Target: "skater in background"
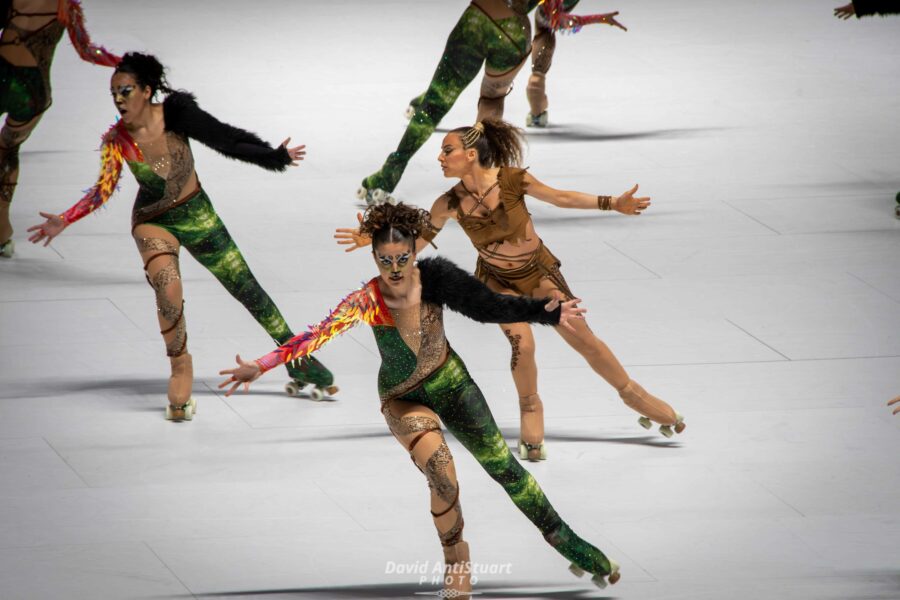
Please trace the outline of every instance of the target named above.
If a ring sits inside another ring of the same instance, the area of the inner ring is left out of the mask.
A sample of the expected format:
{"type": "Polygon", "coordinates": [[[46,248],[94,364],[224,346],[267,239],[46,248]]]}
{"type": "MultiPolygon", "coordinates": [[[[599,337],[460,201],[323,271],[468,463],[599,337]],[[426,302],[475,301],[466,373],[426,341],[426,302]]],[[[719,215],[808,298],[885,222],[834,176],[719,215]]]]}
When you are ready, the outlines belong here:
{"type": "MultiPolygon", "coordinates": [[[[151,55],[128,53],[117,66],[110,84],[112,97],[121,118],[102,138],[100,178],[79,202],[60,215],[40,212],[46,221],[29,229],[31,242],[47,244],[69,226],[104,205],[116,189],[124,161],[140,185],[132,212],[132,233],[143,262],[146,276],[156,295],[158,318],[171,366],[168,395],[167,419],[190,420],[197,406],[191,396],[193,375],[192,360],[188,352],[182,283],[180,277],[179,252],[182,245],[242,303],[276,343],[285,343],[293,334],[273,301],[260,286],[199,182],[189,142],[192,138],[231,158],[248,162],[272,171],[283,171],[304,158],[304,146],[288,147],[289,138],[275,149],[252,133],[221,122],[199,108],[191,93],[169,89],[161,63],[151,55]],[[167,94],[163,103],[153,102],[159,92],[167,94]]],[[[288,365],[289,375],[298,383],[316,383],[321,390],[333,385],[333,376],[314,359],[288,365]]]]}
{"type": "MultiPolygon", "coordinates": [[[[445,136],[438,158],[445,177],[460,179],[458,183],[435,201],[431,210],[430,227],[422,231],[416,247],[419,251],[429,244],[449,219],[457,220],[479,254],[475,276],[495,292],[539,298],[548,297],[571,300],[574,296],[560,271],[561,264],[538,236],[525,204],[525,194],[562,208],[614,211],[637,216],[651,205],[648,197],[634,197],[638,185],[616,197],[557,190],[542,183],[526,170],[518,168],[522,155],[522,132],[506,122],[487,120],[473,126],[454,129],[445,136]]],[[[563,339],[585,359],[595,372],[615,388],[626,405],[642,415],[639,423],[649,430],[652,421],[661,424],[660,430],[666,438],[685,429],[684,419],[666,403],[647,392],[629,376],[610,349],[591,331],[585,320],[577,320],[570,328],[556,327],[563,339]]],[[[521,427],[519,446],[520,456],[533,461],[546,458],[542,401],[538,393],[534,337],[529,324],[506,320],[500,326],[512,347],[511,370],[519,396],[521,427]]],[[[372,242],[362,229],[338,229],[335,237],[351,251],[372,242]]]]}
{"type": "MultiPolygon", "coordinates": [[[[534,37],[532,41],[532,73],[529,78],[526,90],[530,111],[526,117],[526,126],[542,128],[548,126],[548,99],[546,93],[546,78],[551,66],[556,46],[556,31],[565,30],[576,31],[586,24],[589,18],[572,15],[571,12],[580,0],[543,0],[534,12],[534,37]]],[[[626,31],[628,29],[615,20],[618,11],[602,15],[596,15],[592,17],[603,17],[607,23],[626,31]]],[[[503,118],[501,113],[497,118],[503,118]]]]}
{"type": "Polygon", "coordinates": [[[471,592],[468,543],[462,538],[464,525],[455,465],[441,429],[441,422],[509,495],[512,501],[539,529],[549,544],[570,561],[575,574],[592,573],[594,582],[602,587],[619,579],[619,567],[594,546],[577,536],[556,512],[533,477],[513,457],[494,420],[483,395],[467,371],[465,364],[449,345],[443,328],[443,306],[480,322],[530,321],[571,329],[580,321],[584,309],[577,307],[577,298],[562,303],[549,297],[529,298],[497,294],[444,258],[429,258],[416,263],[416,241],[430,225],[428,212],[403,205],[385,204],[368,208],[360,227],[363,234],[374,240],[372,252],[380,274],[341,302],[328,318],[257,361],[247,363],[237,356],[238,367],[220,372],[230,377],[218,387],[230,386],[229,395],[244,383],[246,388],[264,372],[284,362],[314,352],[331,339],[361,321],[371,326],[382,358],[377,382],[382,412],[390,430],[428,480],[431,510],[450,576],[445,583],[448,598],[471,592]]]}
{"type": "MultiPolygon", "coordinates": [[[[485,69],[478,106],[478,121],[490,118],[502,119],[505,97],[511,91],[512,83],[531,51],[531,30],[528,13],[538,5],[538,0],[474,0],[467,8],[451,32],[439,63],[427,90],[412,102],[407,112],[410,122],[396,150],[390,154],[380,170],[364,179],[357,193],[358,198],[370,204],[394,200],[391,196],[411,158],[426,141],[466,87],[477,76],[483,65],[485,69]]],[[[551,26],[555,31],[562,30],[576,31],[587,23],[605,23],[623,28],[615,20],[616,13],[580,17],[566,13],[554,13],[551,26]]],[[[554,6],[559,3],[554,0],[545,0],[554,6]]]]}
{"type": "Polygon", "coordinates": [[[57,46],[66,30],[76,51],[83,60],[97,65],[114,66],[120,59],[102,47],[93,45],[86,31],[80,3],[76,0],[8,0],[0,3],[0,103],[0,113],[8,115],[0,133],[0,257],[10,258],[14,252],[13,231],[9,213],[19,176],[19,149],[35,129],[43,114],[52,104],[50,69],[57,46]]]}

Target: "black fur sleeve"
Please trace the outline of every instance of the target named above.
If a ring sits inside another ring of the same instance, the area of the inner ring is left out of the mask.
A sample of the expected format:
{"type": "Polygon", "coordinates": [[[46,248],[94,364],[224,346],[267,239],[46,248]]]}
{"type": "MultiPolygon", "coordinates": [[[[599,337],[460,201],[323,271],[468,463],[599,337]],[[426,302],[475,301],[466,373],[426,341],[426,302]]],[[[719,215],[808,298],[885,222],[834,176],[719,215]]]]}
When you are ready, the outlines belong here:
{"type": "Polygon", "coordinates": [[[274,148],[253,133],[222,122],[200,108],[192,94],[182,91],[177,91],[168,95],[163,104],[166,129],[196,140],[224,155],[231,158],[251,163],[272,171],[284,171],[291,162],[290,156],[284,147],[274,148]]]}
{"type": "Polygon", "coordinates": [[[422,301],[444,306],[449,309],[460,313],[476,321],[487,323],[504,323],[527,322],[554,325],[559,323],[561,310],[558,306],[554,311],[546,311],[544,306],[550,299],[545,300],[501,294],[492,291],[483,283],[448,260],[440,257],[429,257],[418,262],[422,286],[422,301]]]}
{"type": "Polygon", "coordinates": [[[896,0],[854,0],[853,2],[855,15],[859,18],[866,16],[878,15],[882,16],[894,14],[900,14],[900,1],[896,0]]]}

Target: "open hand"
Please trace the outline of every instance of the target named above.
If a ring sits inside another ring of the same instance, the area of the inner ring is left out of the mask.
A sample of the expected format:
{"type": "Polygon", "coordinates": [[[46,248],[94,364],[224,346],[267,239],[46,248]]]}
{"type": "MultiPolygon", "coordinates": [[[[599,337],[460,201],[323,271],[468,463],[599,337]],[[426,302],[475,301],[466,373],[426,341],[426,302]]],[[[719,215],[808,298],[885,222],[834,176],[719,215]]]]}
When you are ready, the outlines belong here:
{"type": "Polygon", "coordinates": [[[623,31],[627,31],[627,28],[618,22],[615,18],[619,13],[619,11],[614,11],[616,12],[607,13],[600,15],[601,22],[622,29],[623,31]]]}
{"type": "Polygon", "coordinates": [[[33,243],[37,243],[45,239],[44,245],[45,247],[58,235],[67,227],[65,220],[58,215],[42,212],[38,213],[47,220],[42,224],[33,226],[27,229],[28,232],[34,232],[28,239],[33,243]]]}
{"type": "Polygon", "coordinates": [[[897,404],[897,405],[892,412],[892,414],[897,415],[900,411],[900,396],[898,396],[888,402],[888,406],[892,405],[897,404]]]}
{"type": "Polygon", "coordinates": [[[846,20],[856,15],[855,8],[852,2],[844,6],[840,7],[834,9],[834,16],[840,19],[846,20]]]}
{"type": "Polygon", "coordinates": [[[638,184],[635,184],[632,188],[612,200],[612,208],[620,213],[628,215],[640,215],[642,211],[649,207],[651,203],[649,197],[634,197],[634,193],[638,190],[638,184]]]}
{"type": "Polygon", "coordinates": [[[306,152],[305,149],[305,145],[296,146],[292,148],[287,146],[291,140],[290,136],[282,142],[281,146],[286,149],[291,159],[290,166],[298,166],[299,162],[300,161],[304,160],[306,152]]]}
{"type": "Polygon", "coordinates": [[[220,384],[217,388],[222,389],[230,385],[230,389],[224,394],[227,397],[234,393],[242,383],[244,386],[244,391],[249,393],[249,384],[259,378],[262,374],[259,366],[255,361],[251,362],[242,361],[240,355],[236,355],[236,361],[239,366],[236,368],[223,370],[218,373],[221,375],[229,375],[230,377],[220,384]]]}
{"type": "MultiPolygon", "coordinates": [[[[370,237],[361,234],[359,228],[337,228],[333,237],[338,240],[336,244],[343,245],[350,245],[344,252],[351,252],[360,248],[370,245],[372,241],[370,237]]],[[[357,218],[360,225],[364,222],[362,213],[357,213],[357,218]]]]}
{"type": "Polygon", "coordinates": [[[584,319],[583,315],[588,310],[577,306],[581,299],[576,298],[562,303],[557,299],[550,300],[544,307],[548,312],[552,311],[561,306],[559,325],[568,329],[574,333],[575,330],[569,322],[572,319],[584,319]]]}

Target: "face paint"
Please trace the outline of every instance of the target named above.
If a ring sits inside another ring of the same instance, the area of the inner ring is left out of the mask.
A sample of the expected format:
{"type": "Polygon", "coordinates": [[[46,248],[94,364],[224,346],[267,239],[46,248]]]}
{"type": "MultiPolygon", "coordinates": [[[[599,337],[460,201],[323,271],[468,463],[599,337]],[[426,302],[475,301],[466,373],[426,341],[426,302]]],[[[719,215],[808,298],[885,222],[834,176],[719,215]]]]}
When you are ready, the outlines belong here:
{"type": "Polygon", "coordinates": [[[115,103],[118,104],[126,102],[127,100],[135,89],[135,85],[121,85],[115,87],[111,89],[111,94],[113,98],[115,103]]]}
{"type": "Polygon", "coordinates": [[[377,252],[375,254],[380,269],[387,274],[391,280],[398,280],[402,278],[404,272],[410,263],[412,252],[407,252],[397,255],[383,255],[377,252]]]}

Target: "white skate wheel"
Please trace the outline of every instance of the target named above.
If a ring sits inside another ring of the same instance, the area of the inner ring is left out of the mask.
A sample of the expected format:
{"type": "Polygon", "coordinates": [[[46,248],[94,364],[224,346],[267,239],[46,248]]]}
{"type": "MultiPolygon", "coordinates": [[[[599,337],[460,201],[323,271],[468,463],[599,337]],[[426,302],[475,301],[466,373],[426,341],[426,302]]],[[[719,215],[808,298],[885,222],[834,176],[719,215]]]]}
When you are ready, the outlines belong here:
{"type": "Polygon", "coordinates": [[[575,576],[580,578],[584,576],[585,572],[585,571],[573,563],[569,566],[569,568],[570,572],[575,576]]]}
{"type": "Polygon", "coordinates": [[[190,421],[193,419],[194,413],[194,407],[192,403],[190,403],[184,406],[184,419],[182,420],[190,421]]]}
{"type": "Polygon", "coordinates": [[[294,381],[289,381],[291,382],[286,383],[284,388],[286,393],[291,396],[296,396],[299,394],[301,387],[298,383],[294,381]]]}
{"type": "Polygon", "coordinates": [[[0,247],[0,256],[7,258],[11,258],[14,253],[15,245],[14,241],[11,239],[4,244],[0,247]]]}
{"type": "Polygon", "coordinates": [[[534,124],[539,127],[547,127],[549,119],[547,110],[539,115],[538,116],[534,124]]]}
{"type": "Polygon", "coordinates": [[[165,416],[166,420],[173,420],[174,417],[171,405],[167,405],[166,408],[165,416]]]}
{"type": "Polygon", "coordinates": [[[321,389],[317,387],[313,387],[310,392],[311,399],[318,402],[324,399],[324,394],[321,389]]]}
{"type": "Polygon", "coordinates": [[[606,580],[604,576],[600,575],[595,575],[591,580],[597,587],[601,589],[605,589],[608,585],[606,580]]]}
{"type": "Polygon", "coordinates": [[[673,436],[673,432],[671,426],[667,425],[662,425],[659,429],[660,433],[667,438],[671,438],[673,436]]]}
{"type": "Polygon", "coordinates": [[[383,189],[377,188],[371,191],[371,197],[373,202],[377,204],[381,204],[385,198],[386,194],[383,189]]]}
{"type": "Polygon", "coordinates": [[[520,441],[518,447],[519,451],[519,455],[521,459],[527,459],[527,448],[524,443],[525,442],[520,441]]]}
{"type": "Polygon", "coordinates": [[[533,127],[534,125],[534,116],[530,113],[528,113],[526,117],[526,127],[533,127]]]}
{"type": "Polygon", "coordinates": [[[387,195],[385,201],[389,204],[393,205],[397,205],[398,204],[398,200],[394,197],[391,195],[387,195]]]}
{"type": "Polygon", "coordinates": [[[545,443],[542,442],[540,450],[540,460],[546,460],[547,458],[547,452],[545,443]]]}
{"type": "Polygon", "coordinates": [[[362,200],[366,200],[367,194],[367,190],[364,186],[360,186],[357,190],[356,195],[357,199],[362,200]]]}
{"type": "Polygon", "coordinates": [[[407,120],[411,120],[415,115],[416,114],[416,110],[414,106],[410,104],[405,111],[404,115],[407,120]]]}
{"type": "Polygon", "coordinates": [[[640,417],[638,421],[638,422],[643,428],[648,430],[652,427],[652,423],[650,419],[646,417],[640,417]]]}

